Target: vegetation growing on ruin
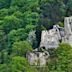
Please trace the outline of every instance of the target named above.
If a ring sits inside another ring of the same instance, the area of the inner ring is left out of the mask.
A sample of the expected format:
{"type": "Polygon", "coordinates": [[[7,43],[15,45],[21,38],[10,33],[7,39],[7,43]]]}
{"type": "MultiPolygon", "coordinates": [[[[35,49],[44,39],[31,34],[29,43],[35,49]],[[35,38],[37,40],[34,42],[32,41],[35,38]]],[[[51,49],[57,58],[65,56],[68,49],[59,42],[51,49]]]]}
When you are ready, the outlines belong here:
{"type": "Polygon", "coordinates": [[[72,0],[0,0],[0,72],[72,72],[72,47],[71,47],[67,44],[60,44],[60,45],[57,49],[53,50],[53,56],[48,59],[48,63],[47,63],[46,67],[35,67],[29,66],[29,64],[26,58],[26,52],[29,51],[30,51],[35,48],[38,48],[40,43],[41,35],[41,31],[43,30],[47,30],[51,29],[54,24],[59,24],[62,28],[64,25],[63,26],[64,17],[72,15],[72,0]],[[29,43],[27,39],[29,35],[30,30],[31,31],[36,31],[35,34],[36,38],[34,39],[33,40],[31,45],[31,43],[30,41],[29,43]]]}

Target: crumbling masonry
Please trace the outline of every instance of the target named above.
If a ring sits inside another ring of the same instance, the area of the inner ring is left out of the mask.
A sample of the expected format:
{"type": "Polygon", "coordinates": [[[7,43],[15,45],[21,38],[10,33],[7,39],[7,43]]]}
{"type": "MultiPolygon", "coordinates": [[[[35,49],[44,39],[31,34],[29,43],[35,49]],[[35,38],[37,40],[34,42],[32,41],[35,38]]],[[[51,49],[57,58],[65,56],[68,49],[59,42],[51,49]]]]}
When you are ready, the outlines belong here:
{"type": "MultiPolygon", "coordinates": [[[[45,30],[42,31],[41,40],[40,44],[40,48],[43,48],[44,46],[45,50],[47,50],[53,48],[57,48],[59,45],[59,43],[67,43],[71,45],[72,47],[72,17],[65,17],[64,22],[64,28],[57,25],[54,25],[52,30],[51,28],[49,31],[45,30]]],[[[28,60],[31,66],[32,65],[38,65],[42,66],[46,65],[47,60],[49,56],[49,53],[47,51],[41,52],[40,53],[39,49],[36,49],[32,52],[28,52],[27,55],[28,60]]]]}
{"type": "Polygon", "coordinates": [[[45,47],[46,49],[51,48],[57,48],[59,45],[59,43],[67,43],[71,45],[72,47],[72,17],[65,17],[64,22],[64,28],[57,25],[54,25],[52,30],[51,28],[48,32],[47,30],[42,31],[41,40],[40,47],[45,47]]]}

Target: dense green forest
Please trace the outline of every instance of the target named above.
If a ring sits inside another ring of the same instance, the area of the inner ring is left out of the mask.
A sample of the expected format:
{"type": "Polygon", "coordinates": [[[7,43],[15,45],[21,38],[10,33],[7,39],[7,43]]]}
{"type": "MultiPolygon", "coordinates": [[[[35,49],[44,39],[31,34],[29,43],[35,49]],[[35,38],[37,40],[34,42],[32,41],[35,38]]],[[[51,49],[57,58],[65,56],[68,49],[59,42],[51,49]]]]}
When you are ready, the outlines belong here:
{"type": "Polygon", "coordinates": [[[42,67],[38,68],[39,67],[33,67],[29,66],[29,64],[26,58],[26,52],[29,51],[33,50],[34,48],[38,48],[39,46],[40,41],[41,37],[41,31],[43,30],[47,30],[51,29],[54,24],[60,24],[58,25],[63,26],[64,17],[72,15],[72,0],[0,0],[0,72],[72,72],[72,49],[69,45],[65,44],[60,44],[59,48],[55,49],[57,50],[52,50],[51,53],[52,53],[50,59],[49,57],[48,63],[46,67],[42,67]],[[27,39],[29,35],[29,31],[30,32],[32,31],[36,31],[35,34],[36,38],[31,42],[33,43],[29,43],[27,39]]]}

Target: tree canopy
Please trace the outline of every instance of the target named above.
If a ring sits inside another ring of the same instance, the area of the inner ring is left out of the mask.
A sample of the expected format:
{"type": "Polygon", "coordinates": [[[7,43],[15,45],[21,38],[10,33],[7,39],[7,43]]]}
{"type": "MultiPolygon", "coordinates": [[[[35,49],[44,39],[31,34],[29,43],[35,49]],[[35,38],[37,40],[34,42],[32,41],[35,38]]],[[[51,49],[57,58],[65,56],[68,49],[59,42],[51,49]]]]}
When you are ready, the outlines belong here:
{"type": "Polygon", "coordinates": [[[0,72],[39,72],[37,71],[42,72],[72,72],[72,48],[67,44],[60,44],[60,46],[55,50],[53,50],[53,56],[49,58],[48,62],[48,66],[47,64],[46,68],[40,68],[30,67],[28,62],[26,58],[26,52],[28,51],[32,51],[32,49],[37,48],[38,48],[40,43],[41,37],[41,31],[44,30],[48,30],[52,28],[54,24],[59,24],[62,28],[64,25],[63,20],[64,22],[64,17],[72,15],[72,0],[0,0],[0,72]],[[30,41],[28,41],[28,37],[30,37],[30,41]]]}

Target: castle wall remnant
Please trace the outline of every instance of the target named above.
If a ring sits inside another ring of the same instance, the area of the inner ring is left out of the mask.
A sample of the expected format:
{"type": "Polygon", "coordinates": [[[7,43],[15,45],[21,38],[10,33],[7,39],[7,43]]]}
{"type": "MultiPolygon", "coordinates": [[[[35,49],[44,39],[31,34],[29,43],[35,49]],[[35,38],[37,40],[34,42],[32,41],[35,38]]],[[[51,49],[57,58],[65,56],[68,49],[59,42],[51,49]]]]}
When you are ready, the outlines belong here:
{"type": "Polygon", "coordinates": [[[67,43],[71,45],[72,47],[72,17],[65,17],[64,22],[64,28],[62,27],[57,26],[59,25],[54,25],[52,30],[51,28],[48,32],[47,30],[42,31],[41,40],[40,47],[45,47],[46,49],[53,48],[57,48],[59,45],[59,43],[63,43],[61,42],[66,43],[67,43]]]}
{"type": "Polygon", "coordinates": [[[61,26],[55,25],[54,24],[53,29],[48,30],[50,31],[44,30],[43,29],[41,36],[40,49],[45,48],[46,52],[45,51],[43,52],[39,52],[39,48],[35,49],[34,52],[31,52],[27,53],[27,58],[31,66],[32,65],[40,65],[41,66],[46,65],[47,60],[49,56],[49,53],[46,51],[49,49],[57,48],[58,47],[60,43],[67,43],[71,45],[72,47],[72,17],[65,17],[64,22],[64,27],[59,27],[61,26]]]}
{"type": "Polygon", "coordinates": [[[48,57],[49,57],[49,53],[47,51],[43,52],[36,51],[38,52],[28,52],[27,54],[27,58],[30,65],[42,66],[46,65],[48,57]]]}
{"type": "Polygon", "coordinates": [[[64,22],[64,29],[65,31],[64,42],[70,44],[72,47],[72,16],[70,17],[65,17],[64,22]]]}
{"type": "Polygon", "coordinates": [[[41,40],[40,47],[45,47],[46,49],[51,48],[57,48],[59,44],[59,40],[61,39],[61,36],[57,25],[55,25],[52,27],[54,28],[48,31],[47,30],[45,31],[46,30],[42,31],[41,40]]]}

